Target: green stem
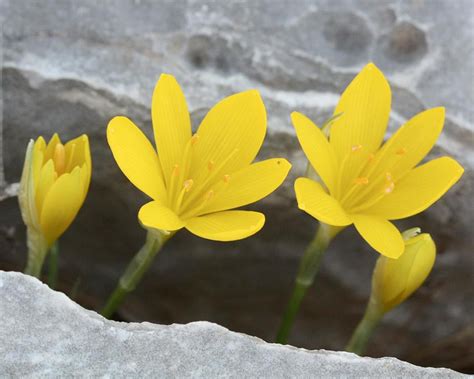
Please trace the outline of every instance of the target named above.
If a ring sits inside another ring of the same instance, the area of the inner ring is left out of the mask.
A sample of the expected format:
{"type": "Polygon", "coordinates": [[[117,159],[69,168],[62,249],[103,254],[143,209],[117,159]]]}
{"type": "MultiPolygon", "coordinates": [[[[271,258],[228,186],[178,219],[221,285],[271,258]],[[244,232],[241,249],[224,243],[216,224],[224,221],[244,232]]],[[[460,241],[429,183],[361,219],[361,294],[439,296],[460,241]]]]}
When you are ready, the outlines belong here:
{"type": "Polygon", "coordinates": [[[117,286],[113,292],[109,297],[105,305],[101,311],[102,316],[108,318],[113,314],[123,301],[128,293],[132,292],[152,263],[155,256],[161,249],[165,243],[173,234],[165,234],[160,232],[149,230],[146,239],[145,243],[129,264],[120,279],[117,286]]]}
{"type": "Polygon", "coordinates": [[[379,323],[383,316],[383,313],[371,298],[368,305],[364,315],[362,319],[359,323],[354,332],[348,344],[344,350],[355,353],[359,355],[363,355],[366,349],[368,343],[375,329],[379,323]]]}
{"type": "Polygon", "coordinates": [[[321,223],[321,224],[314,238],[308,246],[301,260],[292,295],[285,311],[277,337],[275,342],[283,344],[286,343],[293,324],[301,303],[308,289],[313,283],[321,262],[323,256],[330,242],[342,228],[329,226],[321,223]]]}
{"type": "Polygon", "coordinates": [[[35,277],[39,278],[41,274],[43,264],[48,251],[48,247],[46,242],[44,238],[41,233],[37,231],[32,228],[27,228],[27,243],[28,253],[27,264],[24,273],[35,277]]]}
{"type": "Polygon", "coordinates": [[[58,241],[56,241],[51,247],[49,251],[49,256],[48,279],[48,284],[51,289],[55,289],[57,283],[58,273],[58,262],[59,248],[58,241]]]}

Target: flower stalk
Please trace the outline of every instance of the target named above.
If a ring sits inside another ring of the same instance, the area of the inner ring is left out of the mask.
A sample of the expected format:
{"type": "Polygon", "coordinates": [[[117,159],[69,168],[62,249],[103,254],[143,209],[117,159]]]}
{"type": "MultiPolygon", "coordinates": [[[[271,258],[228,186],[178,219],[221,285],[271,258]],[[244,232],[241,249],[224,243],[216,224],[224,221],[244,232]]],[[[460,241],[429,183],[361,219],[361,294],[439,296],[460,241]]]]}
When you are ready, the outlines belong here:
{"type": "Polygon", "coordinates": [[[27,227],[27,247],[28,251],[27,264],[24,273],[38,278],[40,277],[43,264],[46,256],[48,252],[48,245],[42,234],[31,227],[27,227]]]}
{"type": "Polygon", "coordinates": [[[132,260],[119,280],[118,285],[108,299],[105,305],[101,311],[102,316],[108,318],[114,313],[124,300],[127,295],[135,289],[145,273],[149,268],[155,257],[167,241],[175,233],[168,233],[163,231],[153,230],[149,229],[147,235],[145,243],[132,260]]]}
{"type": "Polygon", "coordinates": [[[48,280],[48,284],[51,289],[55,289],[57,284],[58,272],[58,265],[59,249],[59,245],[57,240],[51,247],[49,251],[49,255],[48,280]]]}
{"type": "Polygon", "coordinates": [[[302,301],[308,289],[313,283],[320,266],[322,258],[330,242],[342,228],[334,227],[321,223],[314,238],[308,246],[301,260],[298,272],[295,281],[293,292],[284,314],[276,340],[277,343],[285,344],[287,340],[302,301]]]}
{"type": "Polygon", "coordinates": [[[345,349],[346,351],[355,353],[359,355],[363,355],[365,353],[367,345],[374,331],[384,315],[383,311],[379,308],[373,299],[371,298],[367,307],[365,313],[363,317],[356,328],[350,340],[345,349]]]}

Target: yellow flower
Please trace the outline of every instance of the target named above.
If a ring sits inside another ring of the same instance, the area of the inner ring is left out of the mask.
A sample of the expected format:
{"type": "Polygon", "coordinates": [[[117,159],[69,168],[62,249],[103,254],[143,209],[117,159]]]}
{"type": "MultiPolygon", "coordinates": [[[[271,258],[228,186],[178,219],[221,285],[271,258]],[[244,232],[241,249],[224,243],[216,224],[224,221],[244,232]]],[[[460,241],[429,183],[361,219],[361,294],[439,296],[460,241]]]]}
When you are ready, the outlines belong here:
{"type": "Polygon", "coordinates": [[[62,145],[58,135],[55,133],[47,145],[42,136],[35,141],[31,140],[28,146],[20,186],[19,201],[23,219],[28,228],[29,235],[34,234],[36,238],[42,239],[46,249],[50,247],[65,231],[73,221],[83,203],[87,193],[91,176],[91,161],[88,138],[85,134],[62,145]]]}
{"type": "Polygon", "coordinates": [[[334,112],[335,116],[330,125],[329,139],[310,119],[295,111],[291,116],[299,141],[309,161],[321,180],[317,182],[307,178],[298,178],[294,184],[299,207],[323,223],[339,227],[353,224],[364,239],[378,252],[389,257],[396,258],[403,254],[404,244],[399,231],[390,221],[408,217],[423,211],[440,198],[462,176],[463,168],[452,158],[442,157],[416,167],[432,148],[443,127],[445,114],[444,108],[440,107],[427,110],[418,114],[408,121],[381,147],[386,130],[391,106],[391,93],[389,85],[382,72],[371,62],[360,72],[344,91],[334,112]]]}
{"type": "Polygon", "coordinates": [[[107,139],[118,166],[133,184],[153,200],[140,209],[138,217],[141,223],[147,228],[169,231],[175,231],[184,227],[192,233],[207,239],[223,241],[236,240],[250,236],[261,229],[265,219],[262,213],[230,209],[243,206],[257,201],[274,191],[284,180],[291,166],[284,158],[270,159],[251,164],[262,145],[266,131],[266,114],[264,105],[257,90],[251,90],[227,97],[212,108],[203,120],[196,133],[192,135],[190,117],[185,98],[174,76],[162,74],[154,90],[152,101],[152,121],[157,151],[134,123],[126,117],[114,117],[107,127],[107,139]]]}
{"type": "Polygon", "coordinates": [[[405,252],[397,259],[393,259],[382,256],[378,258],[373,274],[372,281],[372,301],[384,314],[401,303],[406,299],[421,286],[431,271],[435,261],[436,251],[436,247],[430,235],[425,233],[405,240],[405,252]]]}

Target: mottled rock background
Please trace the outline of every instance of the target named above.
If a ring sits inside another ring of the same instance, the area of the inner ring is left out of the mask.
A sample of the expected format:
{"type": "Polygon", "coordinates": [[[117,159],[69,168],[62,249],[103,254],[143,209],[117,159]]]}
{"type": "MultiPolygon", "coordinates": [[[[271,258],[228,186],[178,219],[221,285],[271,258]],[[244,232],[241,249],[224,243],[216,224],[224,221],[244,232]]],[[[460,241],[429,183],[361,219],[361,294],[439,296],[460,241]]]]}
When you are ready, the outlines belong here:
{"type": "MultiPolygon", "coordinates": [[[[305,163],[289,120],[290,111],[300,110],[321,124],[331,113],[341,91],[366,62],[373,60],[387,75],[392,84],[393,106],[390,131],[423,108],[444,105],[447,109],[446,128],[432,156],[453,155],[467,170],[461,182],[425,214],[401,223],[399,227],[418,226],[433,234],[440,252],[430,280],[411,299],[388,316],[376,334],[368,353],[372,356],[392,355],[421,365],[444,366],[464,371],[474,371],[474,251],[473,173],[474,27],[474,3],[469,0],[357,1],[261,0],[251,1],[29,0],[0,0],[1,27],[3,152],[0,156],[0,187],[9,189],[0,193],[0,270],[22,270],[25,263],[24,227],[10,185],[18,181],[27,140],[40,134],[48,137],[57,130],[66,140],[86,131],[91,139],[94,167],[92,189],[76,222],[61,240],[61,288],[67,293],[79,282],[78,301],[90,309],[99,307],[145,235],[136,222],[136,212],[145,199],[120,173],[105,142],[105,127],[112,115],[127,114],[151,134],[149,105],[153,87],[161,71],[174,74],[184,89],[196,127],[211,104],[232,93],[250,88],[260,89],[268,111],[268,137],[260,157],[285,156],[293,162],[293,170],[284,187],[256,207],[268,214],[266,228],[254,238],[239,242],[225,244],[203,241],[183,231],[159,255],[150,273],[122,308],[119,318],[166,323],[206,320],[272,341],[289,294],[298,261],[315,228],[315,221],[296,209],[292,188],[292,180],[303,173],[305,163]]],[[[324,262],[316,284],[305,300],[289,343],[306,348],[342,349],[363,311],[368,294],[371,271],[376,255],[352,230],[345,231],[332,247],[324,262]]]]}

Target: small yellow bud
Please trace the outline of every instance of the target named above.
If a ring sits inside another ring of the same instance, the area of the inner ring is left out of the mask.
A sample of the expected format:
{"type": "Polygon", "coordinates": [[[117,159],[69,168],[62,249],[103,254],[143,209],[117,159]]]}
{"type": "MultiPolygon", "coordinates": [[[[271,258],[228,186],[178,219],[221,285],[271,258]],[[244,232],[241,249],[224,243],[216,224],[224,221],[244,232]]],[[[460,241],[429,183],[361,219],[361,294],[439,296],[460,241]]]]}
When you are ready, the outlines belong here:
{"type": "Polygon", "coordinates": [[[406,299],[421,286],[429,274],[435,262],[436,251],[436,247],[430,235],[426,233],[413,236],[415,233],[411,232],[416,229],[411,229],[405,234],[407,238],[405,241],[405,252],[397,259],[392,259],[381,255],[378,259],[372,277],[372,301],[380,307],[383,312],[387,312],[401,303],[406,299]]]}
{"type": "Polygon", "coordinates": [[[59,137],[56,133],[47,144],[41,136],[35,141],[30,141],[27,150],[20,186],[19,201],[23,219],[27,226],[29,235],[34,235],[36,240],[41,240],[46,247],[50,247],[65,231],[75,218],[87,194],[91,176],[91,161],[88,137],[85,134],[62,145],[59,137]]]}

